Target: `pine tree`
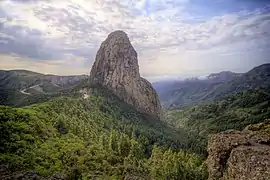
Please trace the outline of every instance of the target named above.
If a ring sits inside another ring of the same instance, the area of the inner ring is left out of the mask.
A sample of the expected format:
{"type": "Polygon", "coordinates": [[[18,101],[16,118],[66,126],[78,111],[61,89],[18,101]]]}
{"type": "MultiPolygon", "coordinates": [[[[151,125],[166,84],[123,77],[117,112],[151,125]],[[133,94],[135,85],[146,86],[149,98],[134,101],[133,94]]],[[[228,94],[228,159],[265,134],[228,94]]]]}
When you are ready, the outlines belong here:
{"type": "Polygon", "coordinates": [[[109,148],[112,152],[113,151],[117,152],[118,148],[118,145],[117,141],[118,139],[117,134],[115,130],[112,130],[110,133],[109,144],[109,148]]]}
{"type": "Polygon", "coordinates": [[[123,134],[122,135],[121,133],[120,138],[118,141],[118,152],[120,156],[127,157],[129,155],[130,151],[130,145],[129,140],[127,136],[123,134]]]}

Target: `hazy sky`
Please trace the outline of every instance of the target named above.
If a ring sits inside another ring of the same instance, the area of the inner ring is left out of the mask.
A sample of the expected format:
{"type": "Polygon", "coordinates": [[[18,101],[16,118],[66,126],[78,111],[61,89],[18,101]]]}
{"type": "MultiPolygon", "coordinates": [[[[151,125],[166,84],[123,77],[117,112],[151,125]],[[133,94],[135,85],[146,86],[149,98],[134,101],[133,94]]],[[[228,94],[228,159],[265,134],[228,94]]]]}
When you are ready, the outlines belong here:
{"type": "Polygon", "coordinates": [[[138,52],[141,75],[150,80],[154,80],[172,76],[184,77],[205,75],[214,72],[229,70],[239,72],[244,72],[257,65],[270,62],[270,1],[266,0],[42,0],[1,0],[0,5],[0,69],[26,69],[40,72],[64,75],[75,74],[89,74],[96,53],[101,43],[109,33],[115,30],[124,30],[128,34],[133,45],[138,52]]]}

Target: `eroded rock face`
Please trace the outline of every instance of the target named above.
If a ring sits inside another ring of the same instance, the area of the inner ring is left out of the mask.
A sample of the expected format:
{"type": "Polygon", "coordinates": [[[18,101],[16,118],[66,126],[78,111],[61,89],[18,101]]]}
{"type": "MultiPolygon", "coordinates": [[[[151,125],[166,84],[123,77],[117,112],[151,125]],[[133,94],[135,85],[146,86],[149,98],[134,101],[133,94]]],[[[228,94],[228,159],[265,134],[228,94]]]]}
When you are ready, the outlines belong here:
{"type": "Polygon", "coordinates": [[[149,82],[140,76],[138,63],[137,54],[135,50],[131,44],[128,37],[126,33],[122,31],[116,31],[111,33],[103,43],[97,53],[96,57],[95,62],[92,67],[90,75],[90,87],[100,86],[110,90],[116,94],[120,99],[133,106],[140,112],[145,113],[155,118],[160,118],[161,108],[157,93],[149,82]]]}
{"type": "Polygon", "coordinates": [[[249,126],[242,131],[231,130],[216,134],[210,136],[208,143],[208,151],[209,155],[206,162],[208,167],[209,175],[209,180],[219,180],[217,179],[226,180],[266,180],[270,179],[270,119],[264,123],[249,126]]]}

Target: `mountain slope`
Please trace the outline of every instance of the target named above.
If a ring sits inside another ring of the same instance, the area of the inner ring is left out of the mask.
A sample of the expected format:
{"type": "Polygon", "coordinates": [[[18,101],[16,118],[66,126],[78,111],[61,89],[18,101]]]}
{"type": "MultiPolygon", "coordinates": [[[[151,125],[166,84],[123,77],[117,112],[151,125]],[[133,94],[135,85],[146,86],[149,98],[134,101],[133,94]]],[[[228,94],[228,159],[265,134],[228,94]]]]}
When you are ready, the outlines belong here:
{"type": "Polygon", "coordinates": [[[83,75],[79,76],[66,76],[46,75],[34,72],[23,70],[14,70],[8,71],[0,70],[0,104],[3,105],[18,107],[46,101],[54,97],[59,96],[62,92],[72,88],[86,80],[88,76],[83,75]]]}
{"type": "Polygon", "coordinates": [[[234,94],[252,89],[257,89],[261,88],[265,89],[270,88],[270,64],[265,64],[260,66],[256,67],[248,72],[243,74],[239,74],[230,72],[223,72],[215,74],[212,74],[203,80],[198,80],[200,79],[193,80],[179,81],[167,87],[166,90],[158,91],[162,104],[164,108],[175,108],[193,105],[198,103],[202,103],[220,99],[234,94]]]}
{"type": "Polygon", "coordinates": [[[161,107],[158,95],[152,86],[150,82],[140,76],[137,52],[132,45],[127,34],[121,30],[117,30],[109,34],[106,39],[102,42],[100,47],[96,55],[95,61],[93,65],[90,73],[89,82],[89,86],[94,87],[102,87],[107,89],[111,91],[122,100],[128,104],[132,105],[136,109],[140,112],[148,114],[158,119],[161,117],[161,107]]]}
{"type": "Polygon", "coordinates": [[[81,178],[120,179],[128,178],[155,179],[207,179],[201,158],[196,155],[183,152],[179,148],[206,155],[206,137],[210,134],[233,128],[241,129],[250,124],[261,122],[270,117],[270,90],[252,90],[229,97],[223,100],[204,105],[200,105],[183,109],[167,111],[165,121],[172,128],[157,120],[151,120],[147,115],[139,113],[131,106],[123,102],[110,92],[104,89],[87,89],[87,81],[68,92],[74,96],[81,95],[80,89],[90,95],[87,99],[66,97],[58,98],[48,102],[18,109],[2,106],[0,108],[1,129],[0,170],[0,176],[7,179],[13,177],[35,176],[47,178],[77,179],[81,178]]]}
{"type": "Polygon", "coordinates": [[[27,175],[47,178],[74,179],[126,179],[169,179],[206,179],[205,171],[202,165],[202,161],[198,156],[184,153],[183,151],[175,152],[166,148],[170,147],[174,150],[178,149],[178,139],[176,132],[161,122],[148,119],[143,115],[139,113],[131,106],[124,103],[111,93],[103,89],[94,89],[88,99],[61,97],[48,102],[18,109],[8,107],[4,106],[0,106],[1,132],[0,145],[0,176],[4,179],[15,177],[23,177],[27,175]],[[179,168],[176,169],[170,165],[173,162],[179,168]]]}
{"type": "Polygon", "coordinates": [[[87,78],[88,76],[84,75],[76,76],[65,76],[47,75],[34,72],[25,70],[12,70],[8,71],[4,70],[0,70],[0,88],[3,89],[18,89],[16,90],[32,89],[30,88],[37,85],[40,86],[44,86],[43,90],[39,93],[46,93],[55,92],[60,90],[64,88],[68,88],[75,85],[82,80],[87,78]],[[49,89],[51,88],[52,90],[49,89]]]}
{"type": "Polygon", "coordinates": [[[180,109],[170,110],[166,110],[165,120],[166,122],[177,129],[181,132],[186,132],[186,134],[182,133],[183,139],[187,139],[182,141],[186,149],[190,149],[191,151],[206,155],[207,136],[210,134],[219,132],[230,129],[235,129],[240,130],[248,125],[262,122],[266,119],[270,119],[270,93],[269,89],[262,89],[258,90],[249,90],[245,92],[241,92],[223,99],[206,104],[193,106],[180,109]]]}

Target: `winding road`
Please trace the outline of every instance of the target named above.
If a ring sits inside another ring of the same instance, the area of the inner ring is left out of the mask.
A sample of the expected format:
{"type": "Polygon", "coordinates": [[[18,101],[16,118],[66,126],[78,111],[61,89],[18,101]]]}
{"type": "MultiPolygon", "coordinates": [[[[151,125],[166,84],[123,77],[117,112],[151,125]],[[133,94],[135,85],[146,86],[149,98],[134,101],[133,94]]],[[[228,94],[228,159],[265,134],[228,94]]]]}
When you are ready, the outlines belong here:
{"type": "Polygon", "coordinates": [[[31,95],[31,93],[24,92],[28,89],[33,88],[40,86],[42,84],[38,84],[27,88],[20,91],[21,93],[27,95],[31,95]]]}

